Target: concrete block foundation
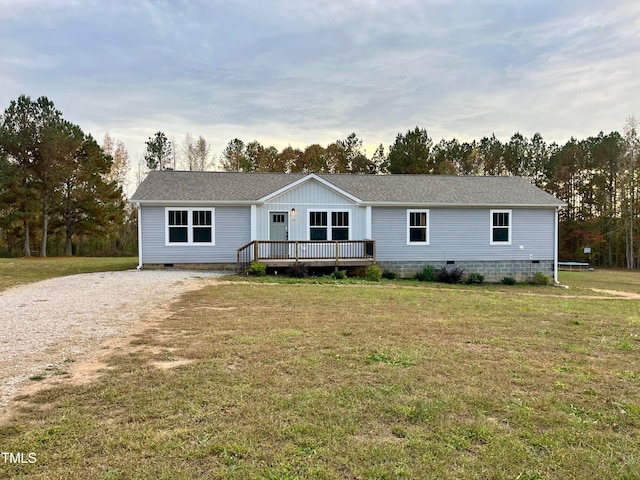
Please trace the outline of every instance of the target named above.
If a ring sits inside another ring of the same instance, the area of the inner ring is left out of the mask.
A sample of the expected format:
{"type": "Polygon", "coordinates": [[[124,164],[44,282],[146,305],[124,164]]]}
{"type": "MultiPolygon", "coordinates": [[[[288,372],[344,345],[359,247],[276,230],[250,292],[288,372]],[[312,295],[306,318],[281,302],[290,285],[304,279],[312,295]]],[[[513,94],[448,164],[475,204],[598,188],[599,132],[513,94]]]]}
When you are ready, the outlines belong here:
{"type": "Polygon", "coordinates": [[[519,282],[531,280],[536,273],[540,272],[549,277],[553,282],[554,274],[554,260],[518,260],[516,261],[378,261],[377,265],[384,270],[394,271],[401,278],[413,278],[416,274],[427,266],[432,266],[436,269],[445,268],[449,270],[457,268],[463,269],[466,274],[477,272],[485,276],[485,282],[498,283],[505,277],[513,277],[519,282]]]}

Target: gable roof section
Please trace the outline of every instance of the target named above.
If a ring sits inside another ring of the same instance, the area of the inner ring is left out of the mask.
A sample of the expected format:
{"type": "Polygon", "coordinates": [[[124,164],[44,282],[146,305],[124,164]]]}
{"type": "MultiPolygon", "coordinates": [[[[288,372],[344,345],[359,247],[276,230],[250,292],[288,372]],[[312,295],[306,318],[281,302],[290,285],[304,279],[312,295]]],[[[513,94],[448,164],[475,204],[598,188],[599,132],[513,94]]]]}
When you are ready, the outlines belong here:
{"type": "Polygon", "coordinates": [[[521,177],[450,176],[442,175],[380,175],[346,174],[258,173],[224,172],[152,171],[138,188],[130,201],[144,203],[259,204],[313,179],[362,205],[484,206],[518,206],[559,207],[565,204],[553,196],[536,187],[521,177]]]}
{"type": "Polygon", "coordinates": [[[362,203],[362,200],[313,173],[303,177],[272,193],[260,199],[261,202],[267,202],[287,192],[292,190],[305,183],[314,180],[338,194],[356,203],[362,203]]]}

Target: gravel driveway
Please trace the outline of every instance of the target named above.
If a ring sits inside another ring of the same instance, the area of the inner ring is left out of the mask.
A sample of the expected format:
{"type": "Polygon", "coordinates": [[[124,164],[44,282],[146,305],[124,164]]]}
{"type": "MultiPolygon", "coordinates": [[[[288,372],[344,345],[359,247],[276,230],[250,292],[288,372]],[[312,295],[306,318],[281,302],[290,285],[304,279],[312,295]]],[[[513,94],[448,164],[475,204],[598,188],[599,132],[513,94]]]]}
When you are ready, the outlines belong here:
{"type": "Polygon", "coordinates": [[[10,398],[18,392],[20,385],[31,381],[28,377],[56,368],[64,369],[65,359],[76,359],[85,352],[98,346],[103,339],[126,332],[134,321],[139,319],[153,309],[162,306],[188,289],[220,276],[220,272],[201,271],[131,270],[122,272],[107,272],[76,275],[56,278],[13,288],[0,293],[0,412],[4,411],[10,398]]]}

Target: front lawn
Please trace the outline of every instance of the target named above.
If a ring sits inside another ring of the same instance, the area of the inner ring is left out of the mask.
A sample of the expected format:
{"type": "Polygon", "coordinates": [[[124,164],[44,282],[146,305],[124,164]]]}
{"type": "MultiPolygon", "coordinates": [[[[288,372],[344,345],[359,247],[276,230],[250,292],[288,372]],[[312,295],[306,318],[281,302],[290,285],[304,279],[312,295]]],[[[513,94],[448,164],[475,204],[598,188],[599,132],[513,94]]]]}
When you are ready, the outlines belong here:
{"type": "Polygon", "coordinates": [[[6,452],[35,452],[36,464],[2,464],[1,476],[33,478],[166,479],[217,478],[246,479],[488,479],[639,478],[638,433],[640,426],[640,320],[637,301],[511,294],[482,287],[474,289],[357,285],[221,284],[186,294],[171,308],[172,316],[133,338],[129,349],[114,355],[99,380],[89,384],[61,386],[33,395],[31,404],[0,430],[0,444],[6,452]]]}
{"type": "Polygon", "coordinates": [[[135,268],[138,261],[137,257],[62,257],[34,258],[0,258],[0,291],[10,287],[23,284],[60,276],[103,271],[125,270],[135,268]]]}

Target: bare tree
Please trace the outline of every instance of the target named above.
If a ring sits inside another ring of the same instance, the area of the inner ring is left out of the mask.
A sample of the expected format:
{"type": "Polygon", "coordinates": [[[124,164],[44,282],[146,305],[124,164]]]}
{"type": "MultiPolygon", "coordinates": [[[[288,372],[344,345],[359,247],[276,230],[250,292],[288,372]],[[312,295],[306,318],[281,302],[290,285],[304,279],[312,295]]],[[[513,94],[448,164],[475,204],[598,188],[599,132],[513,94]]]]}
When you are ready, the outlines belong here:
{"type": "Polygon", "coordinates": [[[180,157],[179,159],[179,154],[175,138],[175,135],[171,135],[171,143],[174,148],[172,148],[171,155],[171,161],[172,165],[171,167],[173,170],[177,170],[181,169],[179,165],[180,157]]]}
{"type": "Polygon", "coordinates": [[[138,154],[137,166],[136,164],[135,180],[135,184],[136,188],[139,187],[142,182],[146,176],[149,172],[149,167],[148,169],[147,162],[144,156],[138,154]]]}
{"type": "Polygon", "coordinates": [[[102,148],[107,155],[111,156],[113,160],[110,171],[106,176],[107,181],[114,181],[123,189],[126,182],[126,178],[130,168],[129,161],[129,154],[123,142],[119,140],[114,140],[108,131],[104,136],[102,148]]]}
{"type": "Polygon", "coordinates": [[[192,171],[203,171],[210,170],[213,166],[213,160],[210,156],[210,146],[204,137],[200,135],[195,141],[189,132],[187,133],[183,143],[182,152],[187,164],[187,168],[192,171]]]}

